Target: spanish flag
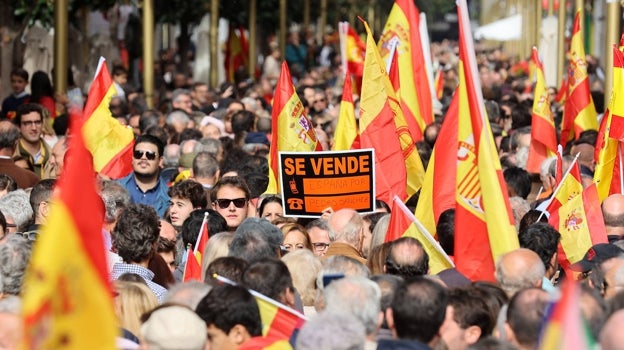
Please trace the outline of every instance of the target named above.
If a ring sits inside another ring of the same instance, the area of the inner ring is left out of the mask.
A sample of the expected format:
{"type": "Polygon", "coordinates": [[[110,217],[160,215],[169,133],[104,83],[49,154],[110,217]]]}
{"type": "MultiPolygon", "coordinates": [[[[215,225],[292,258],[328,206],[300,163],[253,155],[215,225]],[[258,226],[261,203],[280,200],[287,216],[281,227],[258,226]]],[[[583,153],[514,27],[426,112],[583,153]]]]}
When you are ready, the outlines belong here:
{"type": "Polygon", "coordinates": [[[110,99],[117,93],[113,83],[103,56],[99,61],[95,77],[90,89],[83,113],[84,123],[82,130],[87,149],[92,153],[95,171],[111,179],[119,179],[132,172],[132,154],[134,142],[134,136],[132,129],[122,126],[112,115],[109,109],[110,99]]]}
{"type": "Polygon", "coordinates": [[[424,176],[424,168],[413,139],[409,131],[399,103],[397,99],[369,27],[367,23],[363,21],[367,31],[367,45],[361,101],[360,130],[360,142],[361,148],[375,148],[376,184],[376,197],[390,204],[395,194],[404,200],[418,191],[421,187],[424,176]]]}
{"type": "Polygon", "coordinates": [[[565,101],[560,142],[564,147],[568,141],[572,140],[583,131],[588,130],[598,130],[597,113],[591,96],[590,87],[582,35],[580,31],[580,14],[581,8],[576,13],[574,22],[569,54],[567,97],[565,101]]]}
{"type": "Polygon", "coordinates": [[[209,239],[208,224],[208,212],[206,212],[199,232],[195,246],[191,249],[187,249],[187,258],[183,276],[183,280],[184,282],[192,280],[203,281],[205,277],[201,275],[202,268],[203,254],[209,239]]]}
{"type": "Polygon", "coordinates": [[[236,28],[232,25],[230,25],[228,39],[226,45],[224,63],[226,74],[226,79],[230,82],[235,82],[235,72],[241,67],[246,67],[248,64],[248,44],[245,35],[245,31],[243,27],[236,28]]]}
{"type": "Polygon", "coordinates": [[[284,61],[281,68],[280,76],[276,85],[274,96],[272,114],[272,133],[269,160],[269,183],[266,193],[279,193],[279,186],[278,151],[322,151],[322,146],[317,141],[316,134],[311,120],[305,115],[303,105],[295,91],[290,72],[287,63],[284,61]]]}
{"type": "Polygon", "coordinates": [[[337,125],[334,134],[334,141],[333,150],[342,150],[359,149],[359,134],[356,120],[354,107],[351,77],[348,70],[344,82],[342,99],[340,103],[340,108],[337,125]]]}
{"type": "Polygon", "coordinates": [[[383,61],[388,62],[396,45],[399,69],[401,73],[400,84],[402,90],[400,103],[405,105],[411,114],[405,116],[414,140],[421,140],[412,128],[418,128],[421,134],[427,125],[433,123],[432,99],[429,80],[423,52],[419,28],[420,22],[419,12],[412,0],[396,0],[392,8],[378,45],[383,61]]]}
{"type": "Polygon", "coordinates": [[[436,73],[434,79],[434,86],[436,97],[439,101],[442,99],[444,90],[445,76],[444,70],[441,68],[439,68],[436,73]]]}
{"type": "Polygon", "coordinates": [[[417,239],[423,246],[429,257],[430,274],[434,275],[444,270],[455,267],[451,260],[438,243],[428,231],[414,216],[399,198],[396,195],[391,205],[391,215],[385,241],[390,242],[401,237],[411,237],[417,239]]]}
{"type": "Polygon", "coordinates": [[[557,148],[557,143],[555,126],[550,105],[549,97],[544,78],[543,66],[538,56],[537,48],[533,47],[532,54],[532,61],[535,67],[536,82],[534,90],[534,99],[532,111],[531,140],[526,168],[527,171],[533,173],[540,173],[541,163],[546,159],[555,155],[557,148]]]}
{"type": "Polygon", "coordinates": [[[58,182],[58,195],[54,197],[48,221],[42,228],[34,247],[32,258],[25,277],[23,300],[24,349],[115,349],[115,339],[118,332],[117,321],[113,306],[112,289],[109,282],[105,251],[102,235],[102,226],[104,215],[104,205],[96,190],[95,174],[91,157],[85,146],[80,129],[80,117],[72,114],[70,128],[71,142],[67,155],[65,170],[58,182]]]}
{"type": "Polygon", "coordinates": [[[622,181],[623,174],[620,171],[620,159],[623,155],[623,145],[620,140],[624,139],[624,96],[622,92],[624,75],[624,54],[613,45],[613,69],[614,83],[609,105],[603,117],[600,128],[596,144],[594,157],[596,164],[594,176],[594,181],[597,187],[599,198],[601,202],[611,194],[618,193],[622,193],[623,186],[622,181]]]}
{"type": "Polygon", "coordinates": [[[459,271],[473,280],[494,280],[494,263],[500,255],[519,248],[519,244],[505,184],[493,137],[485,111],[481,93],[466,1],[460,0],[458,4],[459,38],[459,86],[455,94],[458,101],[458,132],[456,205],[455,262],[459,271]]]}

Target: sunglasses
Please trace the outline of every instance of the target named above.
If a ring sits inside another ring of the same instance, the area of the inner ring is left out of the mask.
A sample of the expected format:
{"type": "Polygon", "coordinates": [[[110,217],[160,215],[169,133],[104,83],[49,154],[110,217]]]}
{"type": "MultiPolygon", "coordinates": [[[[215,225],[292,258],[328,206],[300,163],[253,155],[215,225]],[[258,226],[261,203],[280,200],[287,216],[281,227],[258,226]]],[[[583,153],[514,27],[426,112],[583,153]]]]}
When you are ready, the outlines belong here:
{"type": "Polygon", "coordinates": [[[148,160],[152,160],[156,159],[157,153],[152,151],[145,151],[135,150],[133,154],[133,157],[138,160],[140,159],[145,155],[148,160]]]}
{"type": "Polygon", "coordinates": [[[227,209],[230,205],[232,202],[236,208],[243,208],[245,205],[247,201],[245,198],[237,198],[235,199],[219,199],[215,200],[215,204],[216,202],[220,209],[227,209]]]}

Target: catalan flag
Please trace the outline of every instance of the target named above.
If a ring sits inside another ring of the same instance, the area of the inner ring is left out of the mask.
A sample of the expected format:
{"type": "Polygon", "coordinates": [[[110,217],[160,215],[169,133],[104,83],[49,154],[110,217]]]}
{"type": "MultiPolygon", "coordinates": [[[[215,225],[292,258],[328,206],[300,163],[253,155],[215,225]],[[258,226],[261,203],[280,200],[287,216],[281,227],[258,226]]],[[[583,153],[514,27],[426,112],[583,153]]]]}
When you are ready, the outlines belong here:
{"type": "MultiPolygon", "coordinates": [[[[405,104],[410,112],[405,118],[409,126],[417,125],[421,133],[424,131],[425,127],[433,122],[432,98],[427,68],[423,54],[420,32],[420,19],[419,12],[412,0],[396,0],[392,8],[379,42],[379,49],[383,60],[389,61],[392,54],[392,48],[396,46],[398,57],[398,64],[400,68],[401,104],[405,104]]],[[[419,140],[418,135],[414,133],[414,129],[410,131],[414,140],[419,140]]]]}
{"type": "Polygon", "coordinates": [[[583,318],[581,308],[581,289],[579,283],[572,278],[566,278],[561,289],[561,297],[550,308],[541,333],[537,348],[545,350],[579,350],[592,349],[596,348],[594,340],[583,318]]]}
{"type": "Polygon", "coordinates": [[[534,99],[532,111],[531,140],[526,168],[527,171],[533,173],[540,173],[541,163],[546,159],[555,155],[557,147],[556,131],[551,109],[548,91],[546,87],[542,63],[539,59],[537,49],[534,47],[532,51],[532,61],[535,67],[536,82],[534,90],[534,99]]]}
{"type": "Polygon", "coordinates": [[[361,101],[360,130],[360,144],[362,148],[375,148],[376,184],[376,197],[388,203],[397,195],[403,200],[415,193],[420,189],[424,175],[424,168],[408,128],[380,55],[374,43],[373,37],[368,24],[364,22],[368,35],[361,101]]]}
{"type": "Polygon", "coordinates": [[[199,232],[195,246],[187,250],[187,258],[183,278],[184,282],[192,280],[203,281],[204,277],[201,272],[202,268],[203,254],[209,238],[208,225],[208,212],[206,212],[199,232]]]}
{"type": "Polygon", "coordinates": [[[272,133],[269,160],[269,183],[266,193],[279,193],[279,185],[277,177],[279,173],[278,151],[322,151],[322,146],[317,140],[316,134],[311,121],[304,113],[304,107],[295,91],[290,72],[287,63],[283,61],[280,75],[275,89],[272,113],[272,133]]]}
{"type": "Polygon", "coordinates": [[[104,58],[100,58],[95,77],[89,91],[83,114],[85,119],[82,131],[87,149],[92,153],[95,171],[112,179],[119,179],[132,172],[132,154],[134,142],[134,136],[132,129],[122,126],[112,115],[109,109],[110,99],[117,94],[104,58]]]}
{"type": "Polygon", "coordinates": [[[115,349],[115,339],[118,333],[117,320],[113,307],[112,288],[109,282],[105,249],[101,231],[104,215],[104,206],[96,190],[96,182],[91,155],[86,148],[80,129],[81,117],[73,114],[70,117],[70,133],[73,137],[66,158],[65,169],[58,182],[58,193],[53,199],[47,223],[43,226],[35,244],[29,267],[25,277],[23,300],[23,310],[24,332],[23,347],[27,349],[115,349]]]}
{"type": "Polygon", "coordinates": [[[623,174],[620,171],[620,159],[623,154],[623,145],[620,140],[624,139],[624,95],[622,94],[624,74],[624,54],[614,46],[613,49],[613,66],[614,83],[608,108],[603,117],[600,128],[596,144],[594,157],[596,164],[594,178],[598,191],[599,198],[601,202],[611,194],[618,193],[622,193],[623,186],[622,181],[623,174]]]}
{"type": "Polygon", "coordinates": [[[519,247],[517,235],[499,160],[487,117],[484,108],[483,98],[481,93],[466,1],[460,0],[458,4],[459,38],[459,86],[455,94],[458,101],[458,130],[456,210],[455,261],[458,270],[471,279],[476,280],[494,280],[494,263],[499,256],[519,247]]]}
{"type": "Polygon", "coordinates": [[[399,198],[395,196],[391,205],[391,215],[386,237],[386,243],[405,236],[414,238],[421,242],[429,257],[430,274],[436,274],[444,270],[454,267],[454,265],[448,256],[434,238],[414,216],[399,198]]]}
{"type": "Polygon", "coordinates": [[[351,77],[347,70],[344,83],[342,99],[340,103],[340,108],[337,125],[334,134],[334,141],[333,150],[340,150],[359,149],[359,134],[356,120],[354,107],[351,77]]]}
{"type": "Polygon", "coordinates": [[[597,113],[590,92],[590,87],[582,35],[580,29],[580,14],[581,8],[576,13],[570,46],[569,57],[567,94],[564,107],[564,114],[562,123],[560,143],[565,147],[566,143],[579,135],[582,131],[589,130],[598,130],[597,113]]]}

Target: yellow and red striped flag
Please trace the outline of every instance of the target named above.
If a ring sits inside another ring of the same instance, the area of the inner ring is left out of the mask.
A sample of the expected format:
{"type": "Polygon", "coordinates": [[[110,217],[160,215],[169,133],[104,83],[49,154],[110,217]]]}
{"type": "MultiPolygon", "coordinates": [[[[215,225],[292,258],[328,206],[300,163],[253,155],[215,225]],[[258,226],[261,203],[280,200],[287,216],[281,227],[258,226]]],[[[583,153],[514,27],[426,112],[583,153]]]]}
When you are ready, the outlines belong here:
{"type": "MultiPolygon", "coordinates": [[[[400,103],[406,106],[409,113],[404,116],[409,126],[418,126],[421,135],[427,125],[433,123],[433,116],[432,99],[429,80],[423,52],[419,28],[420,22],[419,12],[412,0],[396,0],[392,8],[378,45],[382,59],[386,62],[390,60],[394,46],[397,52],[399,69],[401,73],[400,84],[402,90],[400,103]]],[[[409,129],[413,139],[419,140],[418,135],[415,130],[409,129]]]]}
{"type": "Polygon", "coordinates": [[[399,198],[395,196],[391,205],[391,215],[385,241],[390,242],[404,236],[415,238],[422,244],[429,257],[430,274],[436,274],[444,270],[454,267],[453,263],[438,243],[432,236],[430,232],[419,222],[399,198]]]}
{"type": "Polygon", "coordinates": [[[109,108],[111,97],[117,94],[111,76],[102,56],[99,61],[95,77],[89,91],[88,97],[83,112],[84,123],[82,131],[87,148],[93,157],[95,171],[111,179],[119,179],[132,172],[132,154],[134,142],[134,136],[132,129],[122,126],[112,115],[109,108]]]}
{"type": "Polygon", "coordinates": [[[183,278],[184,282],[192,280],[203,281],[205,277],[201,275],[202,268],[203,254],[209,239],[208,222],[208,212],[206,212],[196,241],[195,247],[187,250],[187,259],[184,271],[183,278]]]}
{"type": "MultiPolygon", "coordinates": [[[[408,108],[406,103],[403,103],[401,97],[400,68],[398,64],[398,55],[395,48],[395,53],[391,55],[391,63],[388,67],[389,71],[388,73],[390,81],[395,92],[397,100],[399,101],[401,110],[404,116],[411,113],[408,108]]],[[[423,132],[417,124],[415,120],[411,118],[406,118],[407,126],[414,141],[418,141],[423,140],[424,137],[423,132]]]]}
{"type": "Polygon", "coordinates": [[[241,67],[248,67],[248,45],[245,36],[245,31],[243,27],[236,28],[232,25],[230,25],[228,39],[226,44],[224,62],[226,75],[226,79],[231,82],[235,82],[235,72],[241,67]]]}
{"type": "Polygon", "coordinates": [[[438,136],[439,140],[444,140],[444,142],[436,142],[426,171],[423,185],[419,197],[418,203],[416,207],[415,216],[429,232],[435,235],[436,231],[436,224],[442,212],[448,209],[455,208],[456,202],[456,191],[458,136],[458,98],[453,98],[441,126],[438,136]]]}
{"type": "Polygon", "coordinates": [[[560,143],[565,147],[568,141],[572,140],[583,131],[588,130],[598,130],[597,113],[591,95],[589,78],[587,72],[587,65],[584,48],[582,35],[580,31],[580,8],[576,13],[570,46],[569,57],[568,75],[567,96],[565,102],[563,119],[562,123],[560,143]]]}
{"type": "Polygon", "coordinates": [[[359,149],[359,134],[355,114],[353,97],[351,77],[347,69],[344,82],[342,99],[340,105],[338,120],[334,134],[334,139],[333,150],[342,150],[359,149]]]}
{"type": "Polygon", "coordinates": [[[620,160],[624,152],[624,146],[620,140],[624,139],[624,95],[622,94],[624,74],[624,55],[614,44],[613,51],[613,80],[614,82],[609,105],[602,119],[596,144],[594,157],[596,164],[594,176],[594,181],[597,187],[599,198],[601,202],[611,194],[617,193],[621,193],[624,186],[622,183],[622,174],[620,170],[621,163],[620,160]]]}
{"type": "Polygon", "coordinates": [[[567,76],[563,76],[556,96],[555,101],[560,105],[564,105],[567,95],[567,85],[568,83],[567,76]]]}
{"type": "Polygon", "coordinates": [[[484,107],[479,78],[466,1],[460,0],[458,4],[459,38],[459,86],[455,94],[458,101],[458,132],[457,171],[455,254],[455,262],[459,271],[472,280],[494,280],[494,263],[500,255],[519,248],[518,240],[506,187],[492,134],[484,107]]]}
{"type": "Polygon", "coordinates": [[[536,82],[534,90],[534,101],[532,111],[531,140],[526,167],[527,171],[533,173],[540,173],[541,163],[546,159],[555,155],[557,148],[557,143],[555,126],[550,105],[549,96],[544,77],[543,66],[538,56],[537,48],[533,47],[532,54],[532,61],[535,67],[536,82]]]}
{"type": "Polygon", "coordinates": [[[317,137],[312,122],[304,113],[304,107],[295,91],[290,72],[287,63],[284,61],[281,68],[280,76],[276,85],[274,96],[272,114],[272,133],[269,160],[269,184],[265,193],[279,193],[279,186],[278,151],[322,151],[322,145],[317,141],[317,137]]]}
{"type": "Polygon", "coordinates": [[[362,20],[367,30],[367,46],[361,99],[360,132],[360,148],[375,148],[376,184],[376,197],[388,203],[397,195],[403,200],[420,190],[424,176],[424,168],[411,135],[383,63],[367,23],[362,20]]]}
{"type": "Polygon", "coordinates": [[[444,86],[445,74],[443,69],[439,68],[436,73],[434,79],[434,87],[437,99],[440,100],[442,99],[444,90],[444,86]]]}
{"type": "Polygon", "coordinates": [[[86,148],[80,131],[81,123],[80,116],[72,114],[70,118],[70,133],[72,139],[66,158],[65,169],[58,182],[58,195],[53,198],[47,223],[43,226],[35,244],[29,267],[25,276],[23,300],[24,348],[29,349],[115,349],[115,339],[119,331],[113,305],[112,288],[109,281],[102,229],[104,214],[104,206],[96,190],[96,182],[92,158],[86,148]]]}

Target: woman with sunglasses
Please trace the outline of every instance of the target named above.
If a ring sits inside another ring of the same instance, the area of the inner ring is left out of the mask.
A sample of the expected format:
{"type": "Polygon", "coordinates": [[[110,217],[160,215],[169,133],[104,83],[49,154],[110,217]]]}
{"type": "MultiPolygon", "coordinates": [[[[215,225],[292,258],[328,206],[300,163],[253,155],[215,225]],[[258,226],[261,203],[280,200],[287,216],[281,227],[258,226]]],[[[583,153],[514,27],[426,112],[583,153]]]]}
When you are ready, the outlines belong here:
{"type": "Polygon", "coordinates": [[[247,218],[249,200],[251,196],[250,191],[244,179],[238,176],[227,176],[220,179],[211,190],[211,198],[213,198],[212,207],[215,210],[225,218],[228,226],[228,231],[235,231],[238,226],[247,218]]]}

